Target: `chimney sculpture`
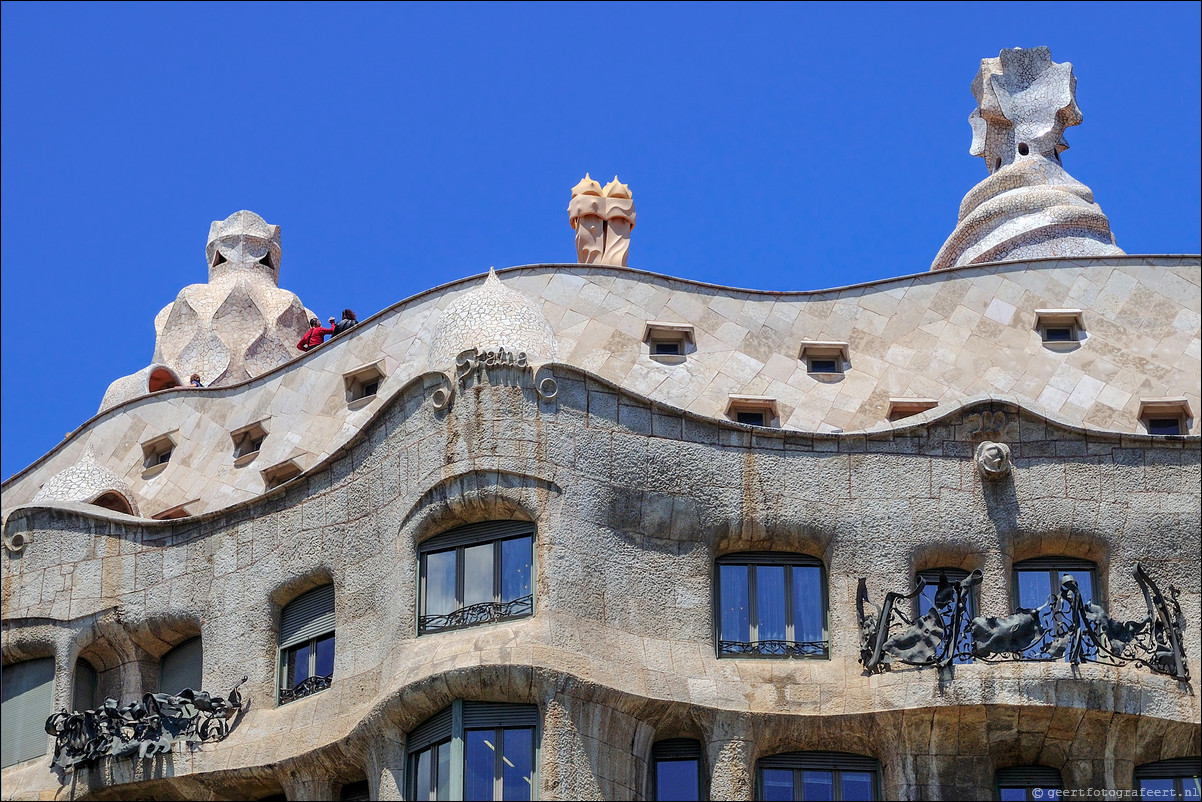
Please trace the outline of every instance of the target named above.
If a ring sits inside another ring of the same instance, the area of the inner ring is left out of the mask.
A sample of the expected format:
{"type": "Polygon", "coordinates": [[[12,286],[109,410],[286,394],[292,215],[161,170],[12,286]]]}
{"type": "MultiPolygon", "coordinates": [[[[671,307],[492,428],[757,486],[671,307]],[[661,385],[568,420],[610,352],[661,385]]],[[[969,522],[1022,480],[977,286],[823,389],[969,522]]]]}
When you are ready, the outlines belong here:
{"type": "Polygon", "coordinates": [[[603,188],[587,174],[572,190],[572,197],[568,209],[570,226],[576,231],[576,244],[578,263],[599,263],[626,266],[630,242],[629,235],[635,224],[635,210],[629,186],[619,182],[617,176],[603,188]]]}
{"type": "Polygon", "coordinates": [[[1121,255],[1105,215],[1094,201],[1091,190],[1070,176],[1061,165],[1060,154],[1068,148],[1063,130],[1082,122],[1082,114],[1075,100],[1075,80],[1070,63],[1053,63],[1048,47],[1003,49],[997,58],[983,60],[971,88],[979,106],[968,118],[973,131],[970,155],[983,157],[991,175],[971,190],[961,203],[958,224],[933,261],[932,270],[986,262],[1047,257],[1121,255]]]}

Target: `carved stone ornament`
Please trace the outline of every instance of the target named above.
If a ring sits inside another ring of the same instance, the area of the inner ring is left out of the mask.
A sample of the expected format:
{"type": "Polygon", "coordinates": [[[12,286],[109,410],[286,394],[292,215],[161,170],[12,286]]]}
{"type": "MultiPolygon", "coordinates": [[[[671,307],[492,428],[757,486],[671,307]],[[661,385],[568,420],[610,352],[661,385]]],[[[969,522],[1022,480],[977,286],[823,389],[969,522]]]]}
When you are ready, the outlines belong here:
{"type": "Polygon", "coordinates": [[[985,441],[978,445],[974,458],[979,473],[986,479],[999,479],[1009,474],[1012,468],[1011,454],[1009,446],[1004,443],[985,441]]]}
{"type": "Polygon", "coordinates": [[[587,174],[572,190],[572,198],[568,206],[569,223],[576,232],[576,246],[578,262],[590,264],[596,263],[627,266],[631,232],[635,224],[636,216],[630,186],[620,183],[617,176],[603,188],[587,174]]]}
{"type": "Polygon", "coordinates": [[[471,348],[460,353],[455,360],[454,378],[438,372],[438,383],[430,393],[430,401],[435,410],[444,410],[451,406],[457,393],[471,380],[490,384],[533,388],[540,398],[547,401],[554,399],[558,393],[558,386],[546,365],[535,366],[525,352],[501,347],[493,349],[471,348]]]}
{"type": "Polygon", "coordinates": [[[979,569],[956,583],[941,575],[932,607],[924,613],[901,603],[918,598],[927,583],[920,577],[910,593],[888,592],[881,607],[869,602],[865,578],[858,581],[857,612],[861,635],[861,662],[868,671],[883,671],[893,664],[946,667],[954,662],[981,661],[1045,661],[1094,662],[1120,666],[1132,663],[1186,682],[1190,677],[1183,644],[1186,624],[1174,586],[1166,597],[1138,563],[1132,574],[1143,594],[1148,614],[1135,622],[1112,619],[1103,607],[1083,598],[1076,578],[1065,574],[1058,592],[1037,609],[1019,608],[1007,616],[976,616],[972,606],[972,588],[983,580],[979,569]]]}
{"type": "Polygon", "coordinates": [[[191,747],[223,740],[244,712],[243,700],[238,689],[248,679],[244,676],[225,698],[186,688],[176,696],[162,693],[144,695],[141,701],[119,707],[117,699],[109,698],[96,710],[53,713],[46,721],[45,731],[56,738],[51,766],[65,772],[73,770],[78,766],[91,764],[104,757],[140,759],[170,752],[176,743],[182,742],[191,747]]]}

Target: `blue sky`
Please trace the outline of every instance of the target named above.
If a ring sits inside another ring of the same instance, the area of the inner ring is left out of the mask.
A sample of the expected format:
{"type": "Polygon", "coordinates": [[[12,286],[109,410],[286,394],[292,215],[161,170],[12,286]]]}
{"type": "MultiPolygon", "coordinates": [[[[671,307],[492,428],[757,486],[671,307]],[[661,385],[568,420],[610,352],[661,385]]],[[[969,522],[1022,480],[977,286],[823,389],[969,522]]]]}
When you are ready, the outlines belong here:
{"type": "Polygon", "coordinates": [[[980,61],[1005,47],[1049,45],[1055,60],[1073,62],[1085,124],[1068,131],[1067,171],[1091,187],[1128,253],[1199,253],[1199,4],[938,4],[932,5],[582,4],[573,5],[2,4],[2,383],[2,476],[21,470],[95,412],[108,382],[150,363],[154,316],[184,285],[205,281],[204,244],[210,222],[247,207],[283,228],[282,283],[323,317],[349,306],[366,316],[433,285],[498,266],[575,260],[566,211],[570,188],[587,171],[604,183],[616,173],[633,188],[638,214],[629,265],[703,281],[765,289],[816,289],[924,271],[954,225],[960,199],[987,171],[969,154],[970,84],[980,61]]]}

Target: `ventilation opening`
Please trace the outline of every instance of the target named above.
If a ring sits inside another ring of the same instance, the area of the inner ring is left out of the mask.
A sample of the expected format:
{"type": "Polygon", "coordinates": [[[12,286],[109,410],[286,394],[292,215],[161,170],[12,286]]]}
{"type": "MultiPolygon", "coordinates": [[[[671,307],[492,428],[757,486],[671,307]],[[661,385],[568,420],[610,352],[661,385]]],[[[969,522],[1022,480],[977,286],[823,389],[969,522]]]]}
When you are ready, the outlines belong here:
{"type": "Polygon", "coordinates": [[[264,257],[258,260],[259,264],[267,267],[274,270],[274,266],[271,261],[271,255],[269,251],[264,257]]]}
{"type": "Polygon", "coordinates": [[[216,251],[214,259],[212,265],[215,267],[226,262],[226,258],[222,255],[220,251],[216,251]]]}
{"type": "Polygon", "coordinates": [[[148,392],[157,392],[161,390],[168,389],[181,386],[179,381],[170,370],[160,368],[153,371],[150,375],[148,381],[148,392]]]}
{"type": "Polygon", "coordinates": [[[1020,143],[1018,146],[1018,151],[1019,155],[1024,156],[1029,155],[1029,146],[1025,143],[1020,143]]]}
{"type": "Polygon", "coordinates": [[[115,491],[111,491],[103,494],[93,501],[92,504],[99,507],[127,514],[133,514],[132,507],[126,498],[120,493],[115,491]]]}
{"type": "Polygon", "coordinates": [[[999,156],[996,160],[994,169],[995,171],[999,169],[1001,169],[1000,168],[1002,164],[1002,160],[999,156]]]}

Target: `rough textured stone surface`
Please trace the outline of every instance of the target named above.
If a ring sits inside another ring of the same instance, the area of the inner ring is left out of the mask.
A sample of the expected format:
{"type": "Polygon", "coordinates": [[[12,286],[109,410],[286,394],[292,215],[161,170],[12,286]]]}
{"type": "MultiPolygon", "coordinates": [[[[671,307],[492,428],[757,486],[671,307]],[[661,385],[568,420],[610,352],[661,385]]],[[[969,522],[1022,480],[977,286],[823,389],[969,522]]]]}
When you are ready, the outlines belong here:
{"type": "Polygon", "coordinates": [[[991,175],[971,190],[960,205],[958,224],[934,260],[932,270],[977,263],[1046,257],[1077,257],[1121,254],[1109,225],[1090,189],[1071,177],[1061,166],[1060,154],[1069,147],[1063,133],[1067,127],[1080,124],[1083,117],[1074,97],[1076,80],[1070,63],[1053,63],[1048,47],[1004,49],[996,59],[984,59],[971,89],[979,105],[969,118],[973,131],[971,155],[983,157],[991,175]]]}
{"type": "Polygon", "coordinates": [[[57,473],[46,482],[34,497],[33,503],[46,503],[58,501],[93,503],[107,494],[117,493],[129,505],[134,516],[138,514],[135,495],[125,481],[108,469],[98,464],[93,451],[89,447],[77,464],[57,473]]]}

